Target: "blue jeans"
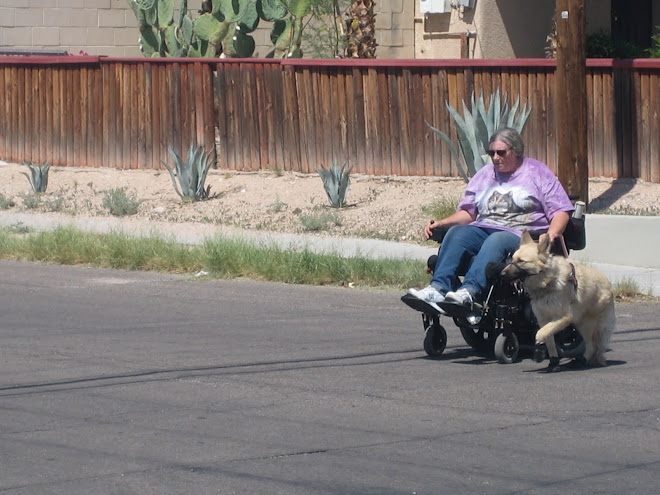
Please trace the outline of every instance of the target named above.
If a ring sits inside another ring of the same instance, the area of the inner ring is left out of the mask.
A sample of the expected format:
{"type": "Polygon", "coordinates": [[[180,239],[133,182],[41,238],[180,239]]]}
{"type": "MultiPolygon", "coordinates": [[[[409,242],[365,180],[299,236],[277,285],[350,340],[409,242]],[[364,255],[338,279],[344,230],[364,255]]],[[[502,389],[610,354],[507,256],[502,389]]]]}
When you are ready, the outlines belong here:
{"type": "Polygon", "coordinates": [[[486,267],[491,262],[503,262],[509,254],[515,251],[520,246],[520,237],[508,231],[492,230],[470,225],[458,225],[450,228],[444,238],[438,253],[438,257],[431,283],[434,288],[442,293],[454,290],[460,287],[468,290],[474,299],[478,300],[482,297],[487,285],[486,274],[486,267]],[[461,286],[458,275],[465,273],[461,286]]]}

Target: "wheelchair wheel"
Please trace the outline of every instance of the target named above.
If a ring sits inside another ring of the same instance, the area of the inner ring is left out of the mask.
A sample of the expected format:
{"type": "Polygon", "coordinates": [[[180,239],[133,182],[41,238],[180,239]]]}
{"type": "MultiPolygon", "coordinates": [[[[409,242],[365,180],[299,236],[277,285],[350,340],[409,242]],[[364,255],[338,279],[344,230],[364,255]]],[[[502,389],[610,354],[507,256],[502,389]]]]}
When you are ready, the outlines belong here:
{"type": "Polygon", "coordinates": [[[517,336],[513,333],[507,334],[499,334],[495,341],[494,350],[494,354],[500,364],[510,364],[516,361],[520,348],[517,336]]]}
{"type": "Polygon", "coordinates": [[[430,358],[438,358],[445,350],[447,342],[447,334],[444,327],[438,324],[430,324],[426,329],[423,346],[425,351],[430,358]]]}
{"type": "Polygon", "coordinates": [[[468,327],[459,327],[461,333],[466,343],[479,353],[488,354],[492,353],[492,342],[483,329],[476,329],[468,327]]]}
{"type": "Polygon", "coordinates": [[[568,358],[575,358],[584,354],[585,348],[584,340],[578,330],[574,326],[570,326],[555,335],[555,341],[559,357],[568,358]]]}

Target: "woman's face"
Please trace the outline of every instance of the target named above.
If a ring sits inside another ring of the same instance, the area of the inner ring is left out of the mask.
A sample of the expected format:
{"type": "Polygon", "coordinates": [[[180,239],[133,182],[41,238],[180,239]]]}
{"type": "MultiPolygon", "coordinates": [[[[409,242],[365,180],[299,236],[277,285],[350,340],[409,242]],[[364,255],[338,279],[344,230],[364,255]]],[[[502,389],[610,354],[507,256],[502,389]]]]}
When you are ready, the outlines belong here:
{"type": "Polygon", "coordinates": [[[512,173],[517,169],[521,162],[521,160],[516,156],[508,145],[501,141],[493,141],[489,146],[488,154],[490,155],[493,163],[497,172],[504,173],[512,173]]]}

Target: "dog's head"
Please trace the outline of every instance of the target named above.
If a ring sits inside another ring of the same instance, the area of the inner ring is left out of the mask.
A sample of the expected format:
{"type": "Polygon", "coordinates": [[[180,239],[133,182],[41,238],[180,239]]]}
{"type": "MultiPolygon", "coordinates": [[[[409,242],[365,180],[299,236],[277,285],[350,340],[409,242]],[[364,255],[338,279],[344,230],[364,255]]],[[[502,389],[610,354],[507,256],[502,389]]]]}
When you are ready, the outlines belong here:
{"type": "Polygon", "coordinates": [[[510,262],[501,272],[502,278],[509,281],[518,280],[523,280],[531,276],[539,274],[544,270],[550,254],[551,243],[547,235],[542,242],[536,243],[532,238],[527,230],[524,230],[521,239],[520,246],[513,254],[510,262]]]}

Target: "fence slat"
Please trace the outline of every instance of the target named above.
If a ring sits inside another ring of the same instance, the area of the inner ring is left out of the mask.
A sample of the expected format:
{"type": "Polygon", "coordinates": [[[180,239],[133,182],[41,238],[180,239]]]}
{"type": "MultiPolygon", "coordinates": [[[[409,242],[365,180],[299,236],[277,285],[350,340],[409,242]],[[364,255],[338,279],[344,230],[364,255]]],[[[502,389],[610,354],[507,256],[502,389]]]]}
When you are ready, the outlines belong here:
{"type": "MultiPolygon", "coordinates": [[[[355,173],[458,176],[458,171],[446,145],[425,126],[424,119],[455,139],[456,128],[445,106],[446,101],[463,113],[462,102],[482,92],[487,101],[498,87],[509,102],[529,100],[532,110],[524,136],[528,152],[556,170],[556,132],[554,64],[546,60],[466,61],[312,61],[168,59],[125,59],[92,57],[47,59],[23,57],[0,58],[0,157],[4,160],[42,162],[63,166],[100,166],[120,168],[161,168],[160,160],[169,161],[168,146],[184,155],[192,142],[216,150],[216,162],[224,168],[240,170],[281,169],[312,173],[317,166],[348,162],[355,173]]],[[[660,183],[660,62],[649,60],[588,61],[586,85],[588,94],[588,162],[590,176],[631,177],[660,183]]]]}

